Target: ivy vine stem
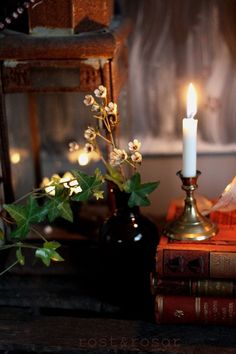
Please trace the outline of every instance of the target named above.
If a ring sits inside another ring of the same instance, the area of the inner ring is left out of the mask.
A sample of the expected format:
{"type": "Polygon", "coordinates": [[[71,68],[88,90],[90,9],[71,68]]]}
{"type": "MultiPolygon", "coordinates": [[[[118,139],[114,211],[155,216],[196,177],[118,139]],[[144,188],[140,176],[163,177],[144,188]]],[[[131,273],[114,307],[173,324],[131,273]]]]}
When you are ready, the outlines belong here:
{"type": "Polygon", "coordinates": [[[11,248],[16,248],[20,247],[23,248],[38,249],[38,248],[39,247],[28,244],[20,242],[16,242],[18,243],[11,244],[0,246],[0,251],[5,250],[11,248]]]}
{"type": "Polygon", "coordinates": [[[25,199],[29,196],[38,192],[42,191],[44,189],[42,188],[36,188],[38,189],[34,189],[34,190],[27,193],[13,202],[12,204],[17,204],[21,201],[25,199]]]}
{"type": "Polygon", "coordinates": [[[1,276],[7,272],[11,269],[20,262],[17,260],[16,261],[1,272],[0,275],[1,276]]]}
{"type": "Polygon", "coordinates": [[[45,242],[47,242],[47,240],[43,235],[42,233],[41,233],[35,228],[31,226],[31,230],[36,234],[39,236],[40,236],[41,239],[45,242]]]}

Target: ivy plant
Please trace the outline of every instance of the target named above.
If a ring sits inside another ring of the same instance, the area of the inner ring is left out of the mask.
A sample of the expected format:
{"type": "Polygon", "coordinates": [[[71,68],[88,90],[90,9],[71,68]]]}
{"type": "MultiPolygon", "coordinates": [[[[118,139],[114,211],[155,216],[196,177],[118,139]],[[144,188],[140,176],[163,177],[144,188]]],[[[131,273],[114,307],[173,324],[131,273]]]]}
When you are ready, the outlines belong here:
{"type": "MultiPolygon", "coordinates": [[[[137,138],[128,143],[128,149],[124,149],[117,145],[116,139],[113,135],[114,130],[119,124],[119,116],[116,103],[107,101],[107,88],[101,85],[94,91],[95,97],[91,95],[86,95],[84,101],[85,105],[89,107],[95,120],[96,124],[88,126],[84,133],[84,137],[86,141],[83,148],[84,153],[89,157],[93,154],[104,164],[106,172],[104,173],[99,169],[95,169],[93,174],[89,175],[79,169],[75,169],[69,173],[69,177],[61,177],[57,175],[52,176],[50,180],[44,181],[42,187],[34,190],[24,197],[17,201],[11,204],[4,204],[1,212],[1,216],[4,222],[11,226],[11,232],[8,238],[8,244],[4,244],[0,249],[16,248],[16,260],[7,270],[17,264],[24,265],[25,261],[24,248],[30,248],[35,252],[35,257],[42,261],[46,266],[50,265],[52,261],[64,261],[60,254],[60,243],[55,241],[48,242],[43,234],[39,233],[38,229],[35,228],[35,224],[43,222],[52,223],[55,219],[59,217],[71,222],[73,221],[73,215],[71,207],[71,201],[76,202],[86,202],[91,198],[102,199],[104,196],[104,182],[112,182],[120,192],[129,193],[128,204],[130,207],[139,206],[146,206],[150,204],[149,196],[158,186],[159,182],[142,183],[140,174],[138,170],[143,158],[140,151],[141,143],[137,138]],[[37,246],[26,242],[30,231],[39,235],[43,242],[43,246],[37,246]],[[101,143],[107,147],[101,146],[101,143]]],[[[79,145],[76,141],[69,144],[69,152],[76,153],[79,149],[79,145]]],[[[0,228],[0,239],[6,239],[3,232],[0,228]]]]}

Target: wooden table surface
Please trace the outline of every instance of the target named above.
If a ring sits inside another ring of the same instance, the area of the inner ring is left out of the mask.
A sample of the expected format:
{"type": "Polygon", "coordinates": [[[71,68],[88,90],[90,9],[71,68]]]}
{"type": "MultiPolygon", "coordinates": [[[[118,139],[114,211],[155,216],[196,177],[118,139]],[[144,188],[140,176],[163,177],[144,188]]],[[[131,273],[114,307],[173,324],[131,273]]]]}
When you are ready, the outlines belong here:
{"type": "MultiPolygon", "coordinates": [[[[0,286],[0,354],[47,353],[61,353],[65,354],[76,353],[133,353],[137,352],[146,353],[205,353],[209,354],[214,353],[236,353],[236,328],[224,326],[156,325],[153,318],[154,310],[148,307],[149,314],[145,316],[146,307],[140,308],[145,301],[143,297],[138,298],[138,292],[134,292],[135,296],[129,298],[127,303],[123,302],[123,312],[116,303],[109,302],[109,298],[104,297],[103,287],[101,283],[101,273],[99,269],[99,253],[96,244],[87,242],[63,247],[62,253],[66,261],[47,268],[43,267],[40,263],[27,264],[24,268],[19,267],[1,277],[0,286]]],[[[12,261],[11,257],[15,257],[14,251],[9,257],[8,262],[12,261]]],[[[126,289],[121,289],[121,294],[126,295],[126,289]]]]}
{"type": "Polygon", "coordinates": [[[118,353],[133,353],[137,352],[148,353],[215,353],[236,353],[236,343],[235,328],[231,327],[213,326],[159,326],[150,322],[103,318],[86,318],[55,316],[46,316],[34,314],[29,310],[25,310],[14,308],[1,308],[0,319],[0,347],[1,353],[51,352],[64,353],[109,353],[113,352],[118,353]]]}

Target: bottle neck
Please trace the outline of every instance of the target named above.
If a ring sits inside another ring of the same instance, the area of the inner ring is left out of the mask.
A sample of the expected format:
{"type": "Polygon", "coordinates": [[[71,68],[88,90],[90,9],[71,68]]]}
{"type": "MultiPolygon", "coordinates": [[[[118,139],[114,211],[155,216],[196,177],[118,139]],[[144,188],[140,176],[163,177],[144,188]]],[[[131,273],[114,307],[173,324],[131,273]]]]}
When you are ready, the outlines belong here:
{"type": "Polygon", "coordinates": [[[116,208],[115,212],[116,214],[120,214],[127,213],[136,215],[140,213],[140,210],[138,206],[133,207],[129,207],[128,205],[128,201],[130,197],[130,194],[125,192],[121,192],[120,190],[115,190],[117,191],[114,191],[115,200],[116,208]]]}

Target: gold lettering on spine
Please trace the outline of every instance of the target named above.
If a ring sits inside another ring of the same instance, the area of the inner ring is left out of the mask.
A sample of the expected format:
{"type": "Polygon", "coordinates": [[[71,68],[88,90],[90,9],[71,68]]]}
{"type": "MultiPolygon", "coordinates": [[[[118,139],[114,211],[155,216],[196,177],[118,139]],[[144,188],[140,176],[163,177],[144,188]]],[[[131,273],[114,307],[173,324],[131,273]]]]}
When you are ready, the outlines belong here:
{"type": "Polygon", "coordinates": [[[190,295],[192,295],[193,289],[193,285],[191,279],[189,281],[189,291],[190,295]]]}
{"type": "Polygon", "coordinates": [[[216,300],[214,301],[213,302],[212,307],[212,311],[213,319],[216,320],[217,320],[218,312],[218,301],[216,300]]]}
{"type": "Polygon", "coordinates": [[[231,320],[235,314],[234,311],[234,303],[232,302],[230,302],[228,307],[229,317],[231,320]]]}
{"type": "Polygon", "coordinates": [[[197,297],[195,299],[195,308],[196,318],[198,319],[200,318],[201,308],[201,298],[197,297]]]}
{"type": "Polygon", "coordinates": [[[227,309],[225,306],[221,308],[222,320],[225,320],[227,317],[227,309]]]}
{"type": "Polygon", "coordinates": [[[157,295],[156,299],[157,305],[157,316],[159,321],[161,321],[161,320],[163,316],[163,296],[157,295]]]}
{"type": "Polygon", "coordinates": [[[203,307],[204,321],[206,323],[208,322],[209,312],[209,306],[207,302],[204,302],[203,307]]]}
{"type": "Polygon", "coordinates": [[[208,287],[209,288],[208,280],[206,280],[205,285],[205,293],[207,296],[208,293],[208,289],[209,291],[208,287]]]}
{"type": "Polygon", "coordinates": [[[236,276],[236,253],[234,252],[211,252],[210,255],[210,276],[213,278],[235,278],[236,276]]]}
{"type": "Polygon", "coordinates": [[[179,318],[184,317],[184,311],[182,310],[176,309],[174,312],[174,316],[179,318]]]}

